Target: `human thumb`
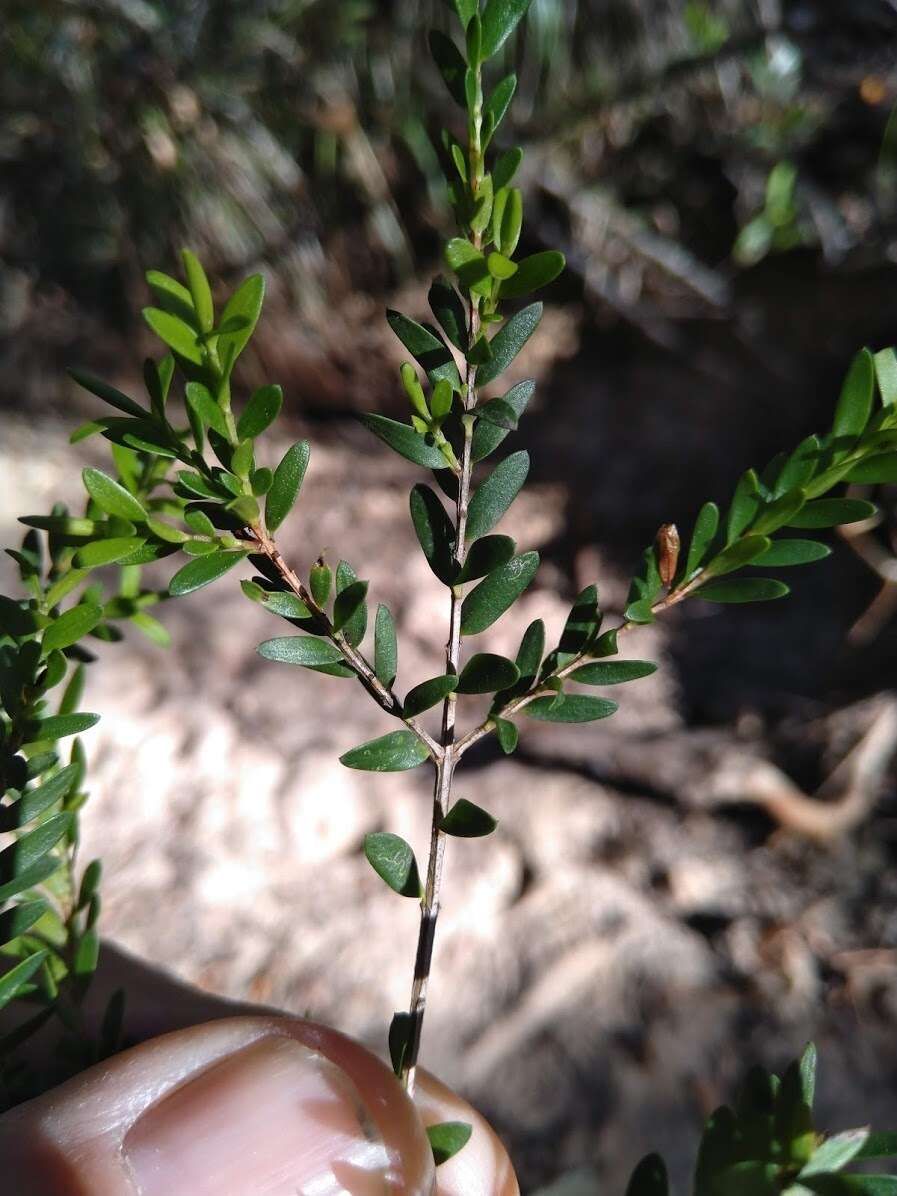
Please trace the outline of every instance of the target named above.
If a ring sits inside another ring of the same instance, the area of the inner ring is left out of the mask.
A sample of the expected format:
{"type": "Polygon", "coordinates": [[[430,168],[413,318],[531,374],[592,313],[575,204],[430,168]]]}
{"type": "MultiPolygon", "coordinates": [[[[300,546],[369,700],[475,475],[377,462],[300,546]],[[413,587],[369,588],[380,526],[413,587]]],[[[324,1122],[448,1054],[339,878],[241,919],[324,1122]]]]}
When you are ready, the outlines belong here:
{"type": "MultiPolygon", "coordinates": [[[[340,1196],[343,1192],[356,1196],[425,1196],[434,1190],[435,1164],[420,1114],[388,1068],[365,1048],[332,1030],[308,1022],[274,1017],[232,1018],[172,1033],[135,1047],[0,1118],[0,1187],[16,1196],[340,1196]]],[[[476,1131],[468,1149],[490,1162],[467,1196],[511,1196],[517,1189],[507,1158],[484,1121],[470,1110],[476,1131]]],[[[446,1106],[446,1091],[439,1086],[425,1112],[446,1106]]]]}

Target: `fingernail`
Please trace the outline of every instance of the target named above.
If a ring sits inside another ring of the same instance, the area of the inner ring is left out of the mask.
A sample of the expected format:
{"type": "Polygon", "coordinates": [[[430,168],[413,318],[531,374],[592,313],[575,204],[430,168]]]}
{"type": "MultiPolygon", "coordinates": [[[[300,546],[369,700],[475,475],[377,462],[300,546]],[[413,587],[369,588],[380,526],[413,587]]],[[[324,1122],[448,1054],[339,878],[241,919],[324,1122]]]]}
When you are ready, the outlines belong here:
{"type": "Polygon", "coordinates": [[[141,1196],[333,1196],[349,1191],[355,1196],[382,1193],[388,1187],[390,1155],[366,1115],[356,1087],[347,1075],[322,1055],[287,1037],[266,1037],[189,1080],[144,1113],[124,1139],[124,1153],[141,1196]]]}

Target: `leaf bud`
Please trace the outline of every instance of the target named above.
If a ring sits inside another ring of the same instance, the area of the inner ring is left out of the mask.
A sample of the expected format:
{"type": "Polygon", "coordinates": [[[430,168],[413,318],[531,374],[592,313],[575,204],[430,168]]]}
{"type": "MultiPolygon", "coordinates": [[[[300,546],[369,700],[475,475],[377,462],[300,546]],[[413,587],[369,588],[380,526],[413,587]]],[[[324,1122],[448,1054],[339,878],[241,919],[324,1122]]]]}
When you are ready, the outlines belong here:
{"type": "Polygon", "coordinates": [[[658,532],[655,540],[657,553],[659,573],[663,584],[668,587],[672,582],[677,572],[680,549],[680,538],[676,524],[663,524],[658,532]]]}

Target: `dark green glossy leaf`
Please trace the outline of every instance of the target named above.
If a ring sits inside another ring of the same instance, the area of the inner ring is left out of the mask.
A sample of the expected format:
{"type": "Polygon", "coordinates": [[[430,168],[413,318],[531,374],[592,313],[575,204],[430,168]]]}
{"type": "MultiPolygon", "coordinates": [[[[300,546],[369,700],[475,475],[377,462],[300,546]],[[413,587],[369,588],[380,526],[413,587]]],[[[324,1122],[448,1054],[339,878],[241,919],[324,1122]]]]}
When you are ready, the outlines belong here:
{"type": "Polygon", "coordinates": [[[467,316],[461,298],[448,280],[441,276],[434,280],[428,295],[428,299],[431,310],[451,343],[463,353],[467,347],[467,316]]]}
{"type": "Polygon", "coordinates": [[[413,717],[436,705],[445,699],[449,693],[454,692],[458,686],[458,677],[449,675],[440,675],[421,683],[410,690],[403,703],[403,712],[406,717],[413,717]]]}
{"type": "Polygon", "coordinates": [[[897,453],[891,452],[872,456],[864,460],[852,468],[845,478],[849,482],[861,484],[873,484],[894,483],[897,479],[897,453]]]}
{"type": "Polygon", "coordinates": [[[0,596],[0,635],[9,635],[15,637],[31,635],[37,628],[37,621],[34,613],[21,603],[5,596],[0,596]]]}
{"type": "Polygon", "coordinates": [[[224,413],[206,386],[196,381],[186,383],[185,392],[186,400],[189,406],[206,427],[211,428],[226,440],[229,433],[224,413]]]}
{"type": "Polygon", "coordinates": [[[223,501],[223,495],[220,489],[216,487],[205,478],[198,474],[188,471],[179,471],[177,476],[180,484],[191,494],[217,502],[223,501]]]}
{"type": "Polygon", "coordinates": [[[459,799],[451,808],[448,814],[439,821],[440,829],[451,836],[463,838],[474,838],[485,837],[494,831],[499,823],[489,813],[465,799],[459,799]]]}
{"type": "Polygon", "coordinates": [[[144,537],[116,537],[111,539],[93,542],[78,550],[74,560],[80,568],[88,569],[102,566],[120,561],[142,548],[145,543],[144,537]]]}
{"type": "Polygon", "coordinates": [[[195,558],[175,573],[169,584],[169,593],[173,596],[185,596],[217,580],[246,557],[247,553],[242,551],[215,551],[210,554],[195,558]]]}
{"type": "MultiPolygon", "coordinates": [[[[472,461],[476,463],[484,459],[500,445],[508,434],[508,430],[498,426],[478,421],[474,429],[471,451],[472,461]]],[[[525,380],[512,388],[502,399],[514,412],[518,420],[522,417],[527,405],[535,390],[535,381],[525,380]]]]}
{"type": "Polygon", "coordinates": [[[0,945],[8,943],[28,931],[43,915],[49,907],[48,903],[42,899],[23,902],[0,913],[0,945]]]}
{"type": "Polygon", "coordinates": [[[486,258],[482,252],[474,247],[466,238],[454,237],[447,243],[444,255],[446,263],[458,276],[463,288],[468,290],[475,289],[486,282],[491,289],[491,279],[486,258]]]}
{"type": "Polygon", "coordinates": [[[24,835],[0,853],[0,884],[5,885],[27,873],[40,859],[53,849],[60,840],[68,831],[72,822],[72,815],[68,813],[59,813],[51,817],[31,831],[24,835]]]}
{"type": "Polygon", "coordinates": [[[16,997],[47,959],[49,954],[48,950],[39,950],[0,976],[0,1010],[8,1004],[16,997]]]}
{"type": "Polygon", "coordinates": [[[857,1161],[864,1159],[869,1159],[897,1157],[897,1132],[871,1132],[855,1157],[857,1161]]]}
{"type": "Polygon", "coordinates": [[[618,708],[618,704],[612,701],[579,694],[566,694],[561,704],[557,704],[555,696],[548,696],[537,698],[524,707],[524,713],[534,720],[561,723],[582,723],[594,721],[608,717],[614,714],[618,708]]]}
{"type": "Polygon", "coordinates": [[[719,509],[715,503],[708,502],[701,509],[696,520],[689,549],[685,570],[683,576],[687,579],[703,564],[719,527],[719,509]]]}
{"type": "Polygon", "coordinates": [[[73,607],[59,616],[44,630],[42,638],[42,650],[45,655],[55,650],[61,650],[69,647],[95,628],[103,616],[103,608],[97,604],[84,602],[73,607]]]}
{"type": "Polygon", "coordinates": [[[347,562],[341,560],[337,567],[335,578],[336,582],[336,596],[334,604],[334,619],[341,618],[345,613],[342,609],[343,594],[349,593],[349,597],[345,600],[346,607],[351,609],[351,613],[345,616],[345,621],[340,624],[344,636],[351,645],[357,647],[365,637],[367,626],[367,608],[364,599],[367,589],[367,583],[363,583],[364,591],[359,602],[359,591],[354,588],[359,583],[355,572],[347,562]]]}
{"type": "Polygon", "coordinates": [[[393,891],[403,896],[419,899],[421,895],[421,886],[418,869],[413,850],[407,842],[395,834],[382,832],[366,834],[363,846],[364,854],[375,871],[393,891]]]}
{"type": "Polygon", "coordinates": [[[143,420],[116,418],[103,420],[103,436],[112,443],[120,444],[133,449],[169,458],[177,458],[178,450],[165,429],[148,419],[143,420]]]}
{"type": "Polygon", "coordinates": [[[0,884],[0,902],[4,902],[17,895],[33,888],[42,883],[57,871],[60,866],[60,861],[57,857],[50,855],[45,855],[33,865],[19,874],[12,880],[4,884],[0,884]]]}
{"type": "Polygon", "coordinates": [[[355,769],[379,772],[392,772],[408,770],[418,766],[429,759],[429,751],[419,738],[410,730],[396,731],[366,743],[346,753],[339,759],[344,766],[355,769]]]}
{"type": "Polygon", "coordinates": [[[477,694],[494,693],[511,687],[516,684],[521,676],[516,665],[505,657],[488,653],[481,653],[473,655],[464,668],[458,680],[457,692],[467,694],[477,694]]]}
{"type": "Polygon", "coordinates": [[[364,605],[368,589],[368,581],[353,581],[337,593],[334,603],[333,614],[333,625],[336,630],[344,628],[348,622],[358,615],[359,611],[364,605]]]}
{"type": "Polygon", "coordinates": [[[508,510],[525,482],[529,469],[530,460],[527,452],[521,451],[511,455],[499,464],[488,478],[483,481],[470,500],[466,530],[467,541],[475,540],[489,532],[508,510]]]}
{"type": "Polygon", "coordinates": [[[147,307],[142,312],[145,321],[155,334],[178,355],[194,365],[203,365],[203,353],[197,337],[197,331],[178,316],[161,308],[147,307]]]}
{"type": "Polygon", "coordinates": [[[525,296],[550,284],[563,272],[566,263],[564,255],[558,251],[543,251],[530,256],[521,261],[515,274],[501,283],[501,298],[515,298],[525,296]]]}
{"type": "Polygon", "coordinates": [[[401,1074],[404,1068],[404,1062],[411,1048],[412,1040],[413,1021],[410,1014],[406,1012],[399,1012],[394,1015],[391,1021],[388,1038],[389,1051],[393,1070],[397,1076],[401,1074]]]}
{"type": "Polygon", "coordinates": [[[616,661],[593,662],[576,669],[572,674],[572,679],[581,683],[598,686],[614,685],[639,679],[650,675],[657,671],[657,665],[651,662],[636,660],[620,660],[616,661]]]}
{"type": "Polygon", "coordinates": [[[519,733],[515,724],[503,718],[498,717],[494,719],[496,735],[500,746],[505,755],[509,755],[513,753],[517,746],[519,738],[519,733]]]}
{"type": "Polygon", "coordinates": [[[62,738],[78,734],[91,728],[99,721],[100,715],[92,713],[74,713],[65,715],[55,715],[35,720],[28,724],[27,733],[29,742],[39,742],[45,740],[62,738]]]}
{"type": "Polygon", "coordinates": [[[589,585],[579,594],[571,609],[562,632],[558,647],[559,653],[568,658],[582,653],[596,637],[600,629],[602,617],[598,602],[597,586],[589,585]]]}
{"type": "Polygon", "coordinates": [[[0,831],[16,830],[24,826],[62,800],[68,795],[77,780],[79,770],[77,765],[71,763],[41,785],[27,791],[11,804],[0,807],[0,831]]]}
{"type": "Polygon", "coordinates": [[[214,322],[214,308],[210,286],[204,270],[197,257],[189,249],[182,249],[182,256],[193,306],[201,330],[206,332],[212,329],[214,322]]]}
{"type": "Polygon", "coordinates": [[[438,448],[428,443],[426,439],[410,426],[373,413],[364,413],[359,416],[360,421],[381,440],[400,455],[411,461],[428,469],[441,470],[446,468],[446,459],[438,448]]]}
{"type": "Polygon", "coordinates": [[[82,472],[83,483],[89,495],[104,512],[134,522],[144,522],[147,516],[142,504],[122,486],[107,475],[97,469],[85,468],[82,472]]]}
{"type": "Polygon", "coordinates": [[[812,479],[820,463],[821,457],[821,447],[818,437],[811,435],[802,442],[787,460],[776,481],[772,496],[777,499],[792,489],[801,489],[812,479]]]}
{"type": "Polygon", "coordinates": [[[376,677],[389,688],[394,684],[397,673],[398,650],[395,624],[389,608],[381,603],[378,607],[375,623],[375,645],[374,664],[376,677]]]}
{"type": "Polygon", "coordinates": [[[472,1131],[472,1126],[464,1122],[456,1121],[436,1124],[427,1127],[427,1135],[432,1149],[434,1161],[437,1167],[457,1154],[469,1141],[472,1131]]]}
{"type": "Polygon", "coordinates": [[[497,85],[485,103],[483,109],[484,117],[491,122],[491,130],[493,134],[499,127],[507,112],[516,90],[517,82],[516,75],[510,74],[502,79],[497,85]]]}
{"type": "Polygon", "coordinates": [[[706,568],[707,578],[720,576],[738,569],[750,563],[767,551],[771,544],[770,540],[762,535],[748,535],[731,544],[709,562],[706,568]]]}
{"type": "Polygon", "coordinates": [[[849,370],[841,391],[834,418],[832,431],[835,438],[847,437],[854,438],[862,434],[868,422],[872,409],[875,375],[873,358],[868,349],[863,349],[854,359],[849,370]]]}
{"type": "Polygon", "coordinates": [[[518,425],[518,416],[513,407],[503,399],[497,398],[489,401],[477,407],[477,418],[509,431],[517,430],[518,425]]]}
{"type": "Polygon", "coordinates": [[[873,504],[860,500],[835,498],[817,500],[806,503],[800,511],[792,520],[789,526],[802,529],[817,529],[843,525],[868,519],[875,515],[877,509],[873,504]]]}
{"type": "Polygon", "coordinates": [[[219,336],[217,340],[218,354],[222,361],[228,363],[232,366],[252,335],[261,312],[265,291],[265,282],[262,275],[258,274],[246,279],[228,301],[221,315],[220,327],[234,330],[219,336]]]}
{"type": "Polygon", "coordinates": [[[265,521],[269,531],[276,531],[290,512],[298,497],[309,462],[310,448],[308,441],[299,441],[287,451],[275,470],[271,486],[267,493],[265,507],[265,521]]]}
{"type": "Polygon", "coordinates": [[[800,539],[780,539],[772,542],[770,548],[754,560],[751,564],[761,567],[781,567],[812,563],[831,555],[831,549],[827,546],[812,540],[800,539]]]}
{"type": "Polygon", "coordinates": [[[626,1196],[668,1196],[668,1180],[665,1166],[660,1156],[656,1154],[651,1154],[642,1159],[635,1169],[626,1190],[626,1196]]]}
{"type": "Polygon", "coordinates": [[[483,579],[464,599],[461,612],[461,628],[464,635],[477,634],[487,629],[509,608],[530,584],[538,568],[540,555],[536,552],[530,552],[516,556],[483,579]]]}
{"type": "Polygon", "coordinates": [[[776,1164],[754,1161],[737,1163],[721,1171],[716,1178],[712,1190],[714,1196],[777,1196],[781,1190],[778,1180],[778,1168],[776,1164]]]}
{"type": "Polygon", "coordinates": [[[545,647],[545,625],[541,619],[536,619],[528,626],[522,637],[515,661],[522,681],[528,685],[532,683],[539,674],[545,647]]]}
{"type": "Polygon", "coordinates": [[[431,54],[452,97],[461,107],[466,107],[466,102],[464,81],[467,68],[467,63],[455,43],[438,30],[432,30],[429,35],[429,45],[431,54]]]}
{"type": "Polygon", "coordinates": [[[453,557],[455,530],[441,501],[435,492],[426,485],[418,484],[410,492],[410,508],[412,520],[423,554],[435,575],[446,585],[451,585],[456,573],[456,564],[453,557]]]}
{"type": "Polygon", "coordinates": [[[711,582],[695,591],[695,596],[716,603],[745,603],[778,599],[788,595],[790,589],[779,581],[763,578],[734,578],[711,582]]]}
{"type": "Polygon", "coordinates": [[[490,343],[492,354],[491,362],[477,370],[477,386],[486,386],[502,373],[511,364],[535,331],[542,317],[542,303],[535,303],[514,314],[492,339],[490,343]]]}
{"type": "Polygon", "coordinates": [[[501,154],[492,172],[494,189],[496,193],[502,188],[508,186],[516,174],[522,162],[524,155],[523,149],[514,147],[501,154]]]}
{"type": "Polygon", "coordinates": [[[84,371],[73,369],[68,371],[70,376],[76,383],[113,407],[127,415],[142,419],[146,417],[147,411],[129,397],[105,382],[84,371]]]}
{"type": "Polygon", "coordinates": [[[790,523],[806,503],[806,493],[799,489],[786,493],[762,509],[755,522],[753,530],[756,535],[769,535],[790,523]]]}
{"type": "Polygon", "coordinates": [[[486,536],[477,540],[469,547],[463,568],[455,580],[457,585],[483,577],[511,559],[515,553],[516,547],[514,540],[506,535],[486,536]]]}
{"type": "Polygon", "coordinates": [[[441,378],[447,379],[455,389],[460,389],[461,382],[456,363],[450,351],[434,329],[424,326],[394,310],[387,310],[387,319],[396,336],[423,368],[433,384],[441,378]]]}
{"type": "Polygon", "coordinates": [[[338,647],[329,641],[308,636],[291,636],[271,639],[260,644],[257,649],[258,654],[267,660],[310,668],[342,663],[343,658],[342,653],[338,647]]]}
{"type": "Polygon", "coordinates": [[[283,592],[279,591],[269,592],[263,591],[263,596],[261,600],[266,609],[284,618],[291,619],[307,619],[312,615],[308,606],[296,595],[290,592],[283,592]]]}
{"type": "Polygon", "coordinates": [[[737,485],[727,517],[727,544],[732,543],[752,523],[762,504],[757,473],[750,468],[742,477],[737,485]]]}
{"type": "Polygon", "coordinates": [[[484,61],[494,56],[512,33],[529,7],[530,0],[487,0],[482,16],[482,41],[481,50],[484,61]]]}

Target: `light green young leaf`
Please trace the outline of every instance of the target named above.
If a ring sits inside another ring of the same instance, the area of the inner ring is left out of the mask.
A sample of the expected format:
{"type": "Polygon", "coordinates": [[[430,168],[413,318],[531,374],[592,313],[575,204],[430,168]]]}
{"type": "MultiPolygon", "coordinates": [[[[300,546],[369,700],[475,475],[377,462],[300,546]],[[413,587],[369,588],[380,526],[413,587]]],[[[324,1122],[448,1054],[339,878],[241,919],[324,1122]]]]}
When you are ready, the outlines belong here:
{"type": "Polygon", "coordinates": [[[875,370],[883,405],[888,408],[897,404],[897,354],[893,348],[887,348],[874,355],[875,370]]]}
{"type": "Polygon", "coordinates": [[[365,771],[386,772],[404,771],[416,767],[429,759],[429,751],[419,738],[411,730],[400,730],[368,742],[344,754],[339,760],[344,766],[365,771]]]}
{"type": "Polygon", "coordinates": [[[467,1123],[458,1121],[441,1123],[427,1127],[427,1134],[433,1154],[434,1162],[437,1167],[454,1156],[464,1147],[471,1137],[472,1126],[467,1123]]]}
{"type": "Polygon", "coordinates": [[[42,651],[45,656],[53,651],[68,648],[94,629],[103,617],[103,610],[100,605],[89,602],[83,602],[69,609],[53,621],[44,631],[42,637],[42,651]]]}
{"type": "Polygon", "coordinates": [[[400,895],[419,900],[421,895],[421,884],[417,864],[413,850],[407,842],[395,834],[379,832],[366,834],[363,846],[364,854],[375,871],[391,889],[400,895]]]}
{"type": "Polygon", "coordinates": [[[846,377],[836,409],[833,424],[833,433],[836,438],[855,438],[862,434],[868,422],[872,408],[875,372],[873,358],[868,349],[863,349],[854,359],[846,377]]]}
{"type": "Polygon", "coordinates": [[[203,362],[203,352],[198,340],[196,330],[176,315],[159,308],[147,307],[142,312],[145,321],[161,340],[178,355],[194,365],[201,366],[203,362]]]}
{"type": "Polygon", "coordinates": [[[218,353],[222,361],[233,365],[253,333],[262,309],[265,291],[265,281],[263,275],[257,274],[246,279],[228,301],[221,316],[221,327],[235,329],[218,337],[218,353]]]}
{"type": "Polygon", "coordinates": [[[281,525],[290,512],[298,497],[310,458],[310,447],[308,441],[299,441],[287,451],[275,470],[272,482],[266,496],[265,511],[265,519],[268,530],[273,532],[281,525]]]}
{"type": "Polygon", "coordinates": [[[182,256],[193,306],[202,331],[206,332],[212,329],[214,322],[214,309],[211,291],[207,276],[199,260],[190,250],[185,248],[182,252],[182,256]]]}
{"type": "Polygon", "coordinates": [[[146,520],[147,514],[141,503],[122,486],[107,475],[95,468],[85,468],[82,472],[83,483],[89,495],[104,512],[131,521],[141,523],[146,520]]]}
{"type": "Polygon", "coordinates": [[[485,577],[463,600],[461,614],[461,629],[463,635],[473,635],[484,631],[503,615],[530,584],[538,568],[540,555],[536,552],[530,552],[516,556],[485,577]]]}
{"type": "Polygon", "coordinates": [[[466,540],[472,541],[488,533],[503,516],[510,507],[523,485],[529,472],[529,454],[520,450],[502,461],[487,479],[483,481],[470,500],[466,530],[466,540]]]}

